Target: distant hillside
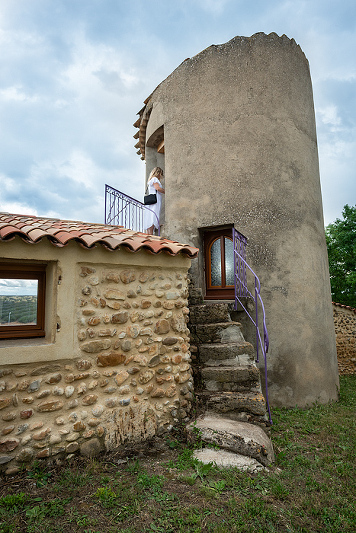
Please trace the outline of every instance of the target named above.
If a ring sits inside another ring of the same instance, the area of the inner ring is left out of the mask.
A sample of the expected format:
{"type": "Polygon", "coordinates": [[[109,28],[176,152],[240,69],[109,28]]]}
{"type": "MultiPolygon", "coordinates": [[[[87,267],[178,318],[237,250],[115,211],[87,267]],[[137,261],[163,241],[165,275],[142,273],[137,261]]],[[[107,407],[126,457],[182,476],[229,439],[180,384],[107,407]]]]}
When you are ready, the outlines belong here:
{"type": "Polygon", "coordinates": [[[32,296],[25,295],[21,296],[0,296],[0,325],[8,324],[19,323],[23,324],[36,323],[37,319],[37,296],[32,296]]]}

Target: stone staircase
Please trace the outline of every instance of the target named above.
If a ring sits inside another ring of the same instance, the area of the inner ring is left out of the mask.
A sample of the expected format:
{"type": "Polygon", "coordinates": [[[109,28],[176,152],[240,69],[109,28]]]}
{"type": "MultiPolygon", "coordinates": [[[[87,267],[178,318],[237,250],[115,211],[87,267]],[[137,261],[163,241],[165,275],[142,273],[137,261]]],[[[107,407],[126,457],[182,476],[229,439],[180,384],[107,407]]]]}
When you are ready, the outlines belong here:
{"type": "Polygon", "coordinates": [[[190,293],[190,316],[191,350],[194,358],[193,365],[198,417],[196,421],[188,427],[188,433],[191,439],[196,439],[198,434],[202,442],[218,445],[223,451],[204,448],[197,455],[202,462],[214,461],[222,465],[242,465],[241,468],[253,470],[266,466],[273,461],[273,448],[269,438],[270,426],[266,409],[266,404],[261,387],[260,372],[255,363],[255,349],[243,336],[241,323],[231,320],[231,304],[222,302],[203,303],[202,296],[199,290],[195,289],[190,293]]]}

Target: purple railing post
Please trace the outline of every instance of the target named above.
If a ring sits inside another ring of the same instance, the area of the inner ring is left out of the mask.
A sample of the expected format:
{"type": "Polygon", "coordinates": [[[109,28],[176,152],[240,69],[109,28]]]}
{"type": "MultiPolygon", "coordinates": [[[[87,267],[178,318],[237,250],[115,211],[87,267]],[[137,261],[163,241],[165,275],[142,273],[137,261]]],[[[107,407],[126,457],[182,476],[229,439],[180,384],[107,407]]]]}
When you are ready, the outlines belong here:
{"type": "MultiPolygon", "coordinates": [[[[234,252],[234,285],[235,303],[235,309],[236,307],[236,295],[238,294],[237,283],[237,278],[236,274],[237,270],[237,256],[234,252]]],[[[235,236],[233,232],[233,246],[235,250],[235,236]]]]}
{"type": "Polygon", "coordinates": [[[255,304],[255,322],[257,326],[256,329],[256,362],[259,362],[259,340],[258,335],[259,337],[258,318],[258,308],[257,301],[258,295],[257,284],[257,280],[255,276],[255,300],[254,298],[255,304]]]}
{"type": "Polygon", "coordinates": [[[237,310],[237,303],[239,303],[256,328],[256,362],[259,362],[259,348],[264,358],[265,382],[265,389],[266,401],[270,423],[272,423],[268,394],[267,365],[267,355],[269,344],[264,305],[260,293],[261,288],[259,279],[247,262],[245,254],[247,241],[245,237],[238,232],[233,227],[234,263],[235,291],[235,310],[237,310]],[[244,304],[241,299],[242,296],[253,299],[255,307],[255,318],[253,318],[244,304]],[[254,278],[254,294],[249,290],[247,282],[247,275],[248,271],[254,278]],[[259,326],[258,307],[259,303],[262,311],[263,341],[262,340],[259,326]]]}

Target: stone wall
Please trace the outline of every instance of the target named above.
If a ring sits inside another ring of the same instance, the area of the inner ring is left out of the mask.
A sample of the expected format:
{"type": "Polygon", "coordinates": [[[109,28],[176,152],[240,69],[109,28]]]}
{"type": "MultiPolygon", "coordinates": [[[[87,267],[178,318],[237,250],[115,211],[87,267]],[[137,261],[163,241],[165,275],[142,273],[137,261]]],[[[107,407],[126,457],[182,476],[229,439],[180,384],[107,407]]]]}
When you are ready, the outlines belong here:
{"type": "Polygon", "coordinates": [[[334,321],[335,325],[338,366],[340,375],[356,373],[356,310],[349,307],[333,303],[333,309],[334,321]]]}
{"type": "Polygon", "coordinates": [[[76,265],[74,318],[74,354],[80,353],[82,357],[68,355],[68,359],[38,363],[7,364],[0,367],[0,467],[8,473],[16,472],[23,463],[27,464],[36,459],[69,454],[79,451],[85,455],[95,455],[102,450],[111,450],[122,444],[141,441],[170,428],[180,420],[186,419],[191,405],[193,384],[190,362],[189,339],[187,325],[187,268],[171,268],[117,267],[113,265],[81,264],[76,265]]]}

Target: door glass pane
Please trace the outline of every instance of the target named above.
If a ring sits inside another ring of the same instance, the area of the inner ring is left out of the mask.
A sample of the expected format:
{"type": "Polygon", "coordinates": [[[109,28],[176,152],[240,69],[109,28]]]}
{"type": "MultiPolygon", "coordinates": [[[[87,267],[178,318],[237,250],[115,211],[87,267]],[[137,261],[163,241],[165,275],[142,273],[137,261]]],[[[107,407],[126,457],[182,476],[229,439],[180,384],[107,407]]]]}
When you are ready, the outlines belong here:
{"type": "Polygon", "coordinates": [[[35,325],[37,322],[37,306],[38,280],[24,279],[10,279],[0,278],[0,325],[35,325]]]}
{"type": "Polygon", "coordinates": [[[221,270],[221,247],[220,238],[212,243],[211,250],[211,286],[221,286],[222,281],[221,270]]]}
{"type": "Polygon", "coordinates": [[[225,269],[226,285],[234,285],[234,260],[233,247],[233,243],[230,239],[225,237],[224,239],[225,249],[225,269]]]}

